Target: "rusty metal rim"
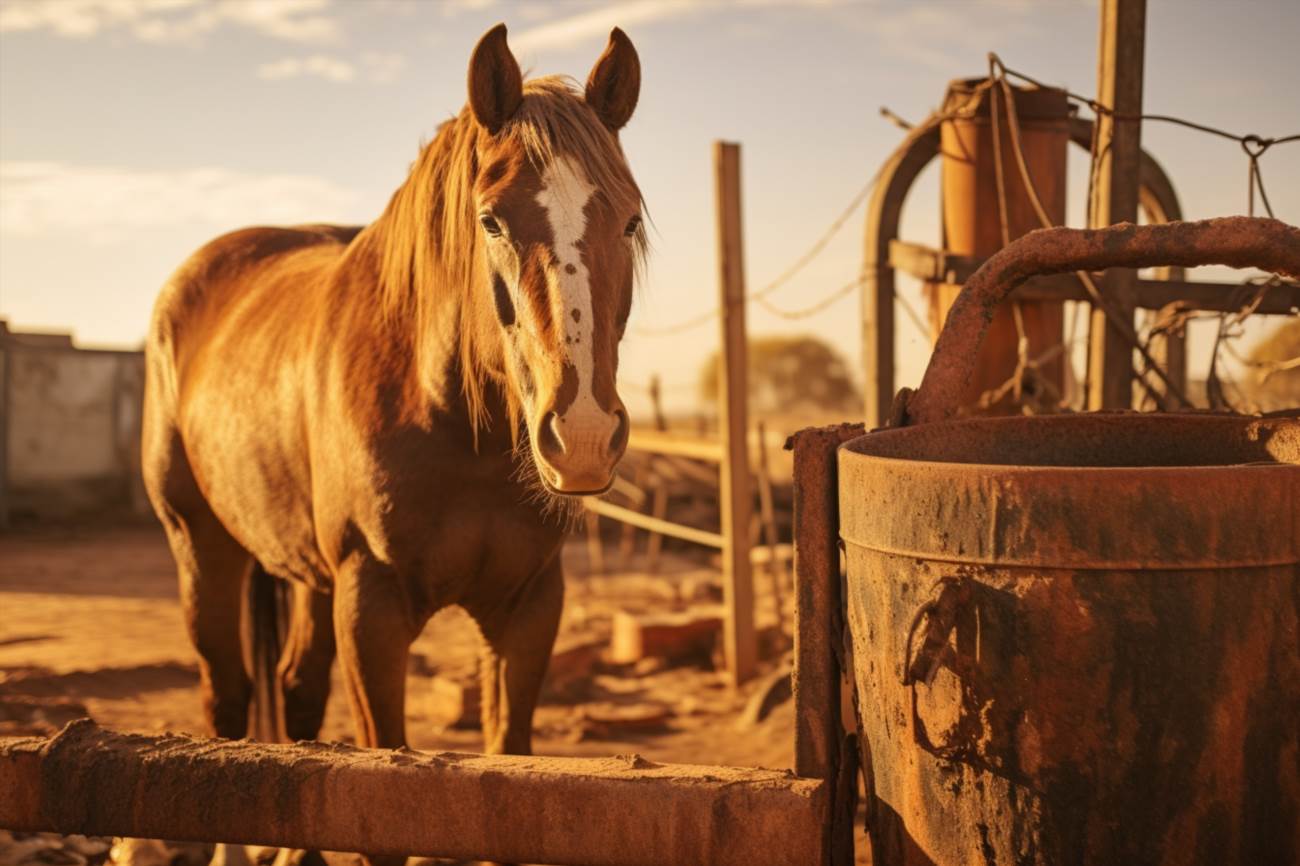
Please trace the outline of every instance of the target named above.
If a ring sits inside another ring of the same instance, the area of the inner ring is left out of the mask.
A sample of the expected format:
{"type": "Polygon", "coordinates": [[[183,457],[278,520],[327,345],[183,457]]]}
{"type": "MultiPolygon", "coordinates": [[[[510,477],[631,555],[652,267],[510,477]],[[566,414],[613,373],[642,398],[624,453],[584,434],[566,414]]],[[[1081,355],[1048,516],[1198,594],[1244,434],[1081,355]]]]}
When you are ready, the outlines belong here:
{"type": "Polygon", "coordinates": [[[874,432],[845,443],[839,450],[840,536],[847,545],[885,555],[987,567],[1023,567],[1104,571],[1137,570],[1173,573],[1210,569],[1286,567],[1300,563],[1300,464],[1295,464],[1297,421],[1115,414],[1053,419],[971,419],[874,432]],[[1156,449],[1152,459],[1179,456],[1159,445],[1171,436],[1229,434],[1224,450],[1192,449],[1182,465],[1150,465],[1129,448],[1156,449]],[[1138,465],[1055,465],[1044,461],[1073,455],[1055,449],[1057,434],[1100,436],[1104,442],[1074,456],[1074,462],[1108,463],[1135,458],[1138,465]],[[1250,445],[1256,423],[1261,436],[1286,431],[1279,448],[1250,445]],[[1030,463],[987,463],[992,455],[1014,459],[1019,455],[1030,463]],[[907,504],[885,509],[873,507],[868,499],[907,504]],[[1219,517],[1224,510],[1242,517],[1228,526],[1219,517]],[[941,462],[952,457],[975,458],[982,462],[941,462]],[[1198,458],[1217,462],[1197,466],[1198,458]]]}
{"type": "Polygon", "coordinates": [[[1065,471],[1087,475],[1100,474],[1139,473],[1140,477],[1206,474],[1243,471],[1268,472],[1282,475],[1295,474],[1300,481],[1300,465],[1281,462],[1269,462],[1144,466],[1095,466],[1070,464],[1026,465],[929,460],[888,457],[851,450],[848,442],[840,450],[871,462],[889,465],[906,466],[911,470],[929,472],[941,472],[947,475],[969,472],[985,478],[995,476],[1029,476],[1058,471],[1065,471]]]}
{"type": "Polygon", "coordinates": [[[856,539],[841,532],[841,538],[848,545],[891,556],[962,565],[973,565],[994,568],[1056,568],[1073,571],[1114,571],[1131,570],[1176,572],[1249,568],[1266,568],[1300,564],[1300,554],[1282,557],[1278,559],[1266,558],[1238,561],[1216,561],[1212,563],[1165,563],[1146,560],[1110,560],[1093,564],[1083,564],[1072,562],[1055,565],[1045,565],[1041,559],[1000,555],[996,557],[964,557],[930,551],[897,549],[856,539]]]}

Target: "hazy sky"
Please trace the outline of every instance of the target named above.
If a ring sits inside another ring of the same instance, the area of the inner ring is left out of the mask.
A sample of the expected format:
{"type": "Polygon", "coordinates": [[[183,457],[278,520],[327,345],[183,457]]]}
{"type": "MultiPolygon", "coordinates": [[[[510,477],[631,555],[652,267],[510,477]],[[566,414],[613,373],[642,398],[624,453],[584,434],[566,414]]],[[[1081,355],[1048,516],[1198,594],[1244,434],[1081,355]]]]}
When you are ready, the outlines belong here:
{"type": "MultiPolygon", "coordinates": [[[[651,266],[623,350],[623,378],[637,384],[659,371],[676,403],[688,398],[701,359],[717,342],[714,323],[669,339],[637,335],[711,308],[716,296],[710,142],[719,137],[742,142],[747,271],[751,288],[769,281],[817,239],[903,135],[877,115],[882,104],[916,121],[938,104],[950,79],[981,74],[990,49],[1011,66],[1090,95],[1096,89],[1096,4],[1074,0],[914,0],[910,2],[683,2],[643,0],[615,3],[380,0],[0,0],[0,315],[19,328],[72,330],[83,344],[138,344],[157,288],[186,254],[214,235],[246,224],[315,221],[369,222],[379,214],[422,142],[464,103],[467,56],[481,32],[506,20],[512,45],[525,70],[585,77],[615,23],[627,30],[642,56],[644,90],[623,142],[653,218],[651,266]]],[[[1300,1],[1149,0],[1145,106],[1149,112],[1176,114],[1241,133],[1280,136],[1300,132],[1296,45],[1300,43],[1300,1]]],[[[1143,142],[1171,175],[1189,219],[1246,212],[1246,160],[1236,144],[1174,127],[1146,124],[1143,142]]],[[[859,211],[816,260],[771,299],[786,308],[803,306],[853,279],[860,268],[863,218],[859,211]]],[[[796,324],[751,307],[750,332],[809,331],[828,338],[858,366],[858,307],[856,297],[796,324]]],[[[1261,162],[1276,214],[1300,223],[1300,143],[1271,150],[1261,162]]],[[[937,242],[937,173],[933,168],[911,199],[904,235],[931,244],[937,242]]],[[[916,379],[928,351],[928,341],[900,314],[902,377],[916,379]]],[[[1077,223],[1084,153],[1073,153],[1070,212],[1077,223]]],[[[624,389],[636,412],[636,389],[624,389]]]]}

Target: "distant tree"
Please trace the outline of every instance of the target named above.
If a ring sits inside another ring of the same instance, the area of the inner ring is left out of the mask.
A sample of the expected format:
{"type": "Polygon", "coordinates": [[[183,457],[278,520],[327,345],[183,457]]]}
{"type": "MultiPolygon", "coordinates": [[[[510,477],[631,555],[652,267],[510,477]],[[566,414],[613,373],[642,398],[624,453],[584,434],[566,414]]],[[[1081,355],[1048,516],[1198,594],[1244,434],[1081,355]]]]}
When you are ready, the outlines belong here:
{"type": "MultiPolygon", "coordinates": [[[[748,344],[748,386],[750,410],[761,415],[803,410],[851,411],[857,408],[860,398],[844,360],[834,349],[820,339],[810,336],[765,336],[751,339],[748,344]]],[[[699,384],[701,400],[707,405],[717,404],[719,354],[714,352],[701,369],[699,384]]]]}
{"type": "Polygon", "coordinates": [[[1300,407],[1300,345],[1300,318],[1293,318],[1286,321],[1257,343],[1247,355],[1249,368],[1244,378],[1247,394],[1264,412],[1300,407]]]}

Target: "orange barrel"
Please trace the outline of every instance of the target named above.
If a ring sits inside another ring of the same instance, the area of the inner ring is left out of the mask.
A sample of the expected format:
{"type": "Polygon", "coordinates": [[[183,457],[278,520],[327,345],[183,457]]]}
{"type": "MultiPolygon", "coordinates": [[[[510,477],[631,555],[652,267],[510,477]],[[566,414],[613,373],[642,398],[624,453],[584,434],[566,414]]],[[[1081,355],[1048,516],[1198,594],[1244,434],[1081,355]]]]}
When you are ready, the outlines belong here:
{"type": "MultiPolygon", "coordinates": [[[[941,169],[944,249],[948,254],[985,259],[1003,247],[992,124],[992,88],[999,85],[987,79],[967,79],[950,82],[943,106],[945,117],[941,125],[941,169]]],[[[1067,158],[1071,109],[1064,90],[1031,86],[1011,87],[1025,166],[1047,216],[1056,225],[1065,224],[1067,158]]],[[[973,408],[982,393],[994,390],[1016,373],[1019,334],[1010,304],[996,310],[962,402],[973,408]]],[[[998,89],[998,125],[1009,239],[1015,239],[1042,226],[1020,173],[1005,98],[998,89]]],[[[1030,361],[1064,341],[1064,304],[1058,301],[1024,301],[1020,307],[1030,361]]],[[[926,284],[932,325],[936,334],[962,286],[934,281],[926,284]]],[[[1064,387],[1064,365],[1060,358],[1042,362],[1042,380],[1057,393],[1039,395],[1046,402],[1058,402],[1064,387]]],[[[1017,407],[995,404],[986,414],[1006,414],[1017,407]]],[[[1028,388],[1040,387],[1037,380],[1028,381],[1028,388]]]]}

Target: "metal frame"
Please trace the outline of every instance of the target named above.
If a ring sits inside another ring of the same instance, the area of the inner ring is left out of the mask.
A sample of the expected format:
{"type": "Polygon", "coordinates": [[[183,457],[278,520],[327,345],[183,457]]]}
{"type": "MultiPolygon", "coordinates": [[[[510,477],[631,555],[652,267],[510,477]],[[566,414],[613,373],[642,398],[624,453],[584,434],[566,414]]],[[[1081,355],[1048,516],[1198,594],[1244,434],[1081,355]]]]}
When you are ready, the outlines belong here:
{"type": "MultiPolygon", "coordinates": [[[[915,180],[940,152],[940,115],[932,115],[912,130],[881,168],[868,208],[864,244],[862,327],[865,380],[865,417],[868,428],[885,425],[896,389],[894,354],[895,271],[906,263],[914,265],[904,269],[921,278],[951,275],[960,283],[978,268],[980,262],[956,260],[937,251],[927,260],[917,253],[932,252],[916,244],[903,244],[898,237],[903,206],[915,180]],[[918,274],[918,261],[930,266],[918,274]]],[[[1147,151],[1141,151],[1139,200],[1152,224],[1180,220],[1183,214],[1171,180],[1156,160],[1147,151]]],[[[1156,310],[1179,300],[1225,305],[1229,297],[1223,286],[1211,286],[1198,294],[1193,287],[1206,285],[1186,282],[1179,271],[1168,269],[1163,280],[1139,280],[1137,306],[1156,310]]],[[[1088,298],[1072,277],[1068,275],[1037,279],[1020,290],[1020,297],[1084,301],[1088,298]]],[[[1070,139],[1085,150],[1091,148],[1093,121],[1073,117],[1070,126],[1070,139]]],[[[1278,304],[1300,305],[1300,290],[1281,297],[1278,304]]],[[[1171,342],[1171,351],[1178,351],[1177,342],[1171,342]]]]}

